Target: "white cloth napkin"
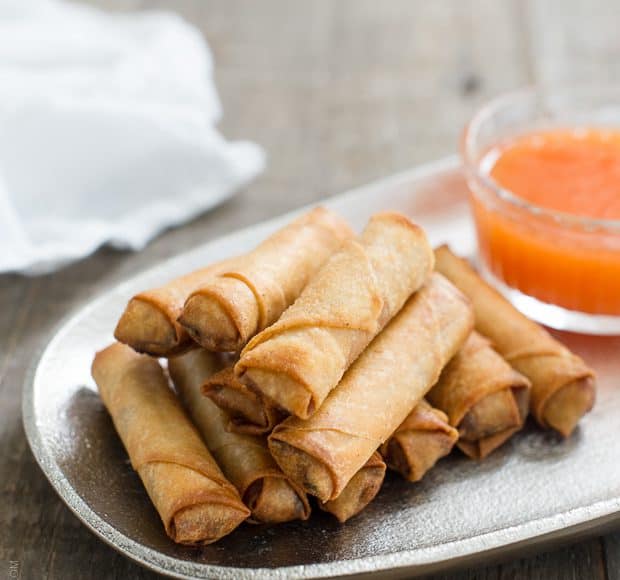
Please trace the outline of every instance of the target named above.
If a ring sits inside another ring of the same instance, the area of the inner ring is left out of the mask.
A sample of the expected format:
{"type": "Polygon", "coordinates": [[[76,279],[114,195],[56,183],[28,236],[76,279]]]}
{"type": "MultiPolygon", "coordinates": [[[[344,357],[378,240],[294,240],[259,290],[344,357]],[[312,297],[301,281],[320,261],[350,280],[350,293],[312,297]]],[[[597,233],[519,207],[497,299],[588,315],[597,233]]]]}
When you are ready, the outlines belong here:
{"type": "Polygon", "coordinates": [[[208,47],[198,31],[173,14],[159,12],[109,13],[86,6],[50,0],[0,0],[0,272],[19,271],[30,274],[48,272],[89,254],[106,242],[120,248],[140,249],[162,229],[180,223],[223,201],[264,168],[264,154],[258,146],[248,142],[226,142],[213,126],[222,114],[212,77],[212,60],[208,47]]]}

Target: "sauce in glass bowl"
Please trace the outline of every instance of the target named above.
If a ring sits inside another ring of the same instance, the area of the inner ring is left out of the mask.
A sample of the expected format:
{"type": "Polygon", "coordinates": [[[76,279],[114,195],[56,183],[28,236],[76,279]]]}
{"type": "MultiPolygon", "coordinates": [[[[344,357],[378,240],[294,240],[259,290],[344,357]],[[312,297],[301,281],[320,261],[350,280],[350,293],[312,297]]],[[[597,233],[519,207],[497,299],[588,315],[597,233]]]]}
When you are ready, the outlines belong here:
{"type": "Polygon", "coordinates": [[[531,92],[513,96],[512,109],[502,99],[469,124],[464,137],[464,154],[479,245],[481,267],[484,274],[522,310],[532,318],[556,328],[604,334],[620,334],[620,130],[610,126],[570,123],[569,115],[537,117],[534,113],[541,101],[531,92]],[[526,99],[525,104],[517,102],[513,103],[516,98],[526,99]],[[509,120],[497,118],[501,111],[509,120]]]}
{"type": "Polygon", "coordinates": [[[511,191],[521,198],[545,208],[580,216],[605,219],[620,220],[620,132],[593,128],[580,128],[543,131],[519,137],[491,151],[488,158],[490,176],[502,187],[511,191]]]}

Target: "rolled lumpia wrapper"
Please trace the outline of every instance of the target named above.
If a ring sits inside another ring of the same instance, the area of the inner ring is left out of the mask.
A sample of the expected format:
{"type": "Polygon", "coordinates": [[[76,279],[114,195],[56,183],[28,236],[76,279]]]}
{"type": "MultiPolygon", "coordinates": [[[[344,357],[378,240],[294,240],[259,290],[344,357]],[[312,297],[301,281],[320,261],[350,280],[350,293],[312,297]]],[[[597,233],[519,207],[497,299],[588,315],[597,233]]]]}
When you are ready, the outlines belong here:
{"type": "Polygon", "coordinates": [[[530,411],[541,426],[556,430],[566,437],[573,431],[581,417],[591,409],[595,400],[595,376],[593,370],[587,366],[581,358],[570,351],[539,325],[523,315],[474,271],[467,261],[454,255],[446,245],[436,249],[436,268],[471,299],[475,313],[477,330],[492,341],[494,347],[509,364],[531,381],[530,411]]]}
{"type": "Polygon", "coordinates": [[[441,411],[431,406],[426,400],[422,400],[411,412],[390,438],[381,448],[381,453],[385,461],[390,468],[400,473],[407,481],[418,482],[434,466],[439,459],[449,454],[458,438],[458,431],[449,424],[447,415],[441,411]]]}
{"type": "Polygon", "coordinates": [[[341,493],[338,498],[325,502],[319,502],[319,507],[324,511],[331,513],[342,523],[361,512],[375,497],[379,491],[385,477],[386,465],[379,453],[375,452],[362,468],[356,473],[341,493]]]}
{"type": "Polygon", "coordinates": [[[228,430],[240,433],[256,435],[262,435],[270,433],[275,426],[287,416],[270,402],[266,400],[258,393],[251,390],[236,377],[233,371],[233,367],[229,366],[206,380],[202,387],[203,395],[209,398],[219,407],[229,415],[229,421],[228,430]]]}
{"type": "Polygon", "coordinates": [[[162,286],[142,292],[131,298],[117,324],[114,335],[117,340],[132,347],[135,351],[156,356],[172,356],[186,351],[193,347],[193,342],[187,332],[177,321],[181,313],[186,299],[193,290],[203,285],[221,271],[231,268],[236,259],[232,258],[195,271],[173,280],[162,286]]]}
{"type": "Polygon", "coordinates": [[[130,458],[164,524],[167,535],[176,542],[186,544],[209,544],[229,533],[250,515],[234,486],[226,479],[168,385],[164,372],[157,361],[147,356],[137,354],[129,347],[116,343],[97,354],[92,365],[92,373],[103,401],[130,458]]]}
{"type": "Polygon", "coordinates": [[[461,346],[473,326],[473,316],[469,302],[458,290],[438,274],[432,274],[425,286],[412,297],[389,325],[368,347],[347,372],[338,386],[329,396],[316,414],[305,421],[291,416],[277,426],[269,437],[270,450],[283,471],[323,502],[337,498],[355,474],[371,456],[394,432],[437,380],[442,368],[461,346]]]}
{"type": "Polygon", "coordinates": [[[515,370],[491,347],[491,343],[474,330],[460,350],[444,369],[439,380],[426,397],[430,403],[447,414],[451,425],[459,429],[459,440],[457,444],[468,456],[478,459],[483,458],[523,427],[528,411],[530,381],[515,370]]]}
{"type": "Polygon", "coordinates": [[[205,379],[221,367],[221,360],[215,355],[202,349],[195,349],[183,355],[168,360],[169,372],[181,399],[206,443],[209,450],[228,479],[237,488],[242,499],[252,512],[251,521],[258,523],[278,523],[299,519],[305,520],[309,517],[310,509],[306,493],[281,471],[269,453],[266,438],[227,432],[229,417],[211,401],[202,395],[201,387],[205,379]]]}
{"type": "Polygon", "coordinates": [[[301,418],[308,418],[319,408],[329,393],[338,383],[349,366],[401,308],[409,296],[423,284],[433,266],[433,254],[423,231],[402,215],[395,213],[381,213],[371,218],[359,241],[352,240],[346,243],[340,252],[334,255],[311,281],[294,304],[285,312],[277,322],[257,335],[248,343],[235,367],[235,374],[245,383],[289,413],[301,418]]]}
{"type": "Polygon", "coordinates": [[[319,206],[298,218],[262,242],[256,249],[241,257],[229,268],[222,271],[191,293],[186,302],[179,320],[196,342],[208,349],[218,351],[240,351],[251,337],[277,320],[281,314],[299,295],[310,279],[335,251],[339,249],[345,240],[353,238],[354,233],[346,222],[334,213],[319,206]]]}

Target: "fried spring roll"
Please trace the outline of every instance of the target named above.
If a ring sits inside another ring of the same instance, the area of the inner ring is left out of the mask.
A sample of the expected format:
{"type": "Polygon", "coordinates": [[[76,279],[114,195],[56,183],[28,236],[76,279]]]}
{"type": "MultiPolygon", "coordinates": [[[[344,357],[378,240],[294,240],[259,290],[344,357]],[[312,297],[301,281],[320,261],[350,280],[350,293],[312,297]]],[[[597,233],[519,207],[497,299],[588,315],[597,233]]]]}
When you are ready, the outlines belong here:
{"type": "Polygon", "coordinates": [[[342,523],[361,512],[375,497],[380,489],[385,476],[386,466],[379,453],[375,452],[362,468],[356,473],[341,493],[338,498],[325,502],[319,502],[319,507],[324,511],[331,513],[342,523]]]}
{"type": "Polygon", "coordinates": [[[170,389],[163,371],[156,360],[136,353],[129,347],[116,343],[97,354],[92,365],[92,374],[96,382],[102,399],[131,460],[164,524],[168,536],[176,542],[186,544],[209,544],[229,533],[248,517],[250,512],[242,502],[236,489],[227,481],[170,389]]]}
{"type": "Polygon", "coordinates": [[[275,425],[285,418],[285,414],[278,409],[268,401],[264,400],[259,394],[251,390],[234,376],[232,365],[213,375],[202,386],[203,395],[209,398],[219,407],[227,413],[230,418],[228,430],[240,433],[256,435],[267,434],[271,432],[275,425]]]}
{"type": "Polygon", "coordinates": [[[478,459],[483,458],[502,444],[523,426],[528,410],[530,383],[528,379],[513,369],[491,346],[489,341],[474,331],[460,350],[444,369],[438,382],[427,396],[430,403],[445,412],[448,416],[450,424],[459,430],[458,447],[470,457],[478,459]]]}
{"type": "Polygon", "coordinates": [[[299,295],[309,280],[330,256],[348,239],[355,235],[344,220],[329,210],[318,207],[297,219],[265,240],[260,245],[191,293],[186,302],[179,321],[196,342],[209,350],[222,351],[240,351],[251,337],[277,320],[281,314],[299,295]]]}
{"type": "Polygon", "coordinates": [[[587,366],[581,358],[571,352],[540,326],[526,317],[513,307],[506,299],[479,277],[467,261],[454,255],[446,245],[436,249],[436,268],[449,279],[472,300],[475,313],[477,330],[491,340],[496,350],[518,371],[531,381],[530,411],[542,427],[553,428],[564,436],[570,435],[581,417],[592,408],[595,398],[595,376],[593,370],[587,366]]]}
{"type": "Polygon", "coordinates": [[[323,502],[337,498],[355,474],[371,456],[394,432],[437,380],[442,368],[460,347],[473,327],[473,316],[469,302],[458,290],[438,274],[432,274],[425,286],[411,297],[396,317],[353,364],[316,414],[306,421],[292,416],[277,425],[269,438],[270,451],[283,471],[323,502]]]}
{"type": "Polygon", "coordinates": [[[177,321],[187,297],[194,289],[203,285],[211,278],[234,264],[235,258],[217,263],[175,279],[160,287],[151,289],[140,293],[131,298],[117,324],[114,335],[117,340],[132,347],[135,351],[156,356],[171,356],[182,353],[192,347],[193,342],[185,330],[177,321]]]}
{"type": "Polygon", "coordinates": [[[308,418],[319,408],[329,393],[338,383],[346,370],[370,342],[400,309],[409,296],[423,284],[433,266],[433,255],[423,231],[402,215],[395,213],[383,213],[372,216],[359,241],[350,240],[342,250],[333,256],[308,285],[297,300],[277,322],[256,336],[248,343],[235,367],[235,374],[246,384],[289,413],[301,418],[308,418]]]}
{"type": "Polygon", "coordinates": [[[310,507],[305,492],[282,473],[269,453],[266,438],[228,432],[226,428],[230,418],[201,393],[201,386],[205,379],[221,366],[217,356],[201,349],[195,349],[181,356],[169,359],[168,364],[170,375],[184,404],[212,454],[226,476],[237,489],[241,497],[252,513],[252,521],[256,523],[278,523],[299,519],[305,520],[309,517],[310,507]]]}
{"type": "Polygon", "coordinates": [[[458,431],[449,425],[447,415],[441,411],[432,407],[427,401],[422,400],[411,412],[386,443],[383,444],[380,450],[385,461],[390,468],[398,472],[408,481],[415,482],[421,480],[428,470],[432,468],[438,460],[449,454],[458,438],[458,431]]]}

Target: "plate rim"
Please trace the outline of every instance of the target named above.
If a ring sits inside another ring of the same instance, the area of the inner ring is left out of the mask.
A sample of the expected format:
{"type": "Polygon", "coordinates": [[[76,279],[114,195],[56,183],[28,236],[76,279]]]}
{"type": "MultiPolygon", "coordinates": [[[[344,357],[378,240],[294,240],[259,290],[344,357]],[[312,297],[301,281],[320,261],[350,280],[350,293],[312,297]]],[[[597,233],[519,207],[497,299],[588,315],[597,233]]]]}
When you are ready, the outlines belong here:
{"type": "Polygon", "coordinates": [[[180,560],[143,545],[127,536],[100,517],[76,491],[46,448],[46,444],[37,426],[34,405],[35,385],[43,362],[75,318],[95,309],[113,292],[120,291],[132,279],[160,269],[168,263],[217,240],[291,217],[313,206],[347,199],[373,190],[391,187],[438,173],[463,169],[458,155],[452,155],[405,170],[315,202],[266,220],[260,221],[180,252],[158,263],[143,269],[123,281],[108,285],[93,298],[81,300],[54,325],[43,345],[37,349],[25,375],[22,390],[22,421],[29,446],[40,468],[59,497],[75,516],[93,533],[111,547],[133,561],[153,571],[177,578],[272,579],[285,577],[310,578],[340,577],[373,572],[408,572],[416,574],[426,573],[443,565],[447,568],[501,550],[517,549],[527,541],[542,545],[556,539],[567,538],[620,520],[620,497],[604,499],[589,505],[461,539],[427,547],[423,558],[415,548],[391,554],[384,554],[331,562],[268,568],[231,567],[180,560]]]}

